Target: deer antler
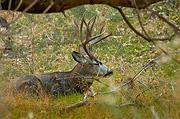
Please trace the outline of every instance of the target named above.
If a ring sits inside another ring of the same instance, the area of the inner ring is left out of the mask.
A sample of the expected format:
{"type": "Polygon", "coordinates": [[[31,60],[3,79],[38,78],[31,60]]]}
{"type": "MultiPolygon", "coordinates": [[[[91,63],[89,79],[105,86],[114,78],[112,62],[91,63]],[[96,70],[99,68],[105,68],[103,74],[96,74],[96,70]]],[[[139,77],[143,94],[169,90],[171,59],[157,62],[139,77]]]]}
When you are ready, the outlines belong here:
{"type": "Polygon", "coordinates": [[[97,58],[93,55],[92,46],[102,40],[110,36],[112,33],[111,33],[108,35],[104,37],[101,37],[105,32],[106,31],[102,32],[103,28],[102,26],[100,33],[98,33],[100,34],[92,37],[91,38],[92,29],[94,25],[96,18],[96,16],[91,18],[87,24],[84,19],[84,18],[86,11],[83,15],[81,22],[81,24],[80,28],[73,17],[74,22],[77,27],[79,31],[80,38],[82,45],[83,48],[86,53],[89,57],[91,59],[95,59],[97,58]],[[83,23],[85,24],[87,28],[86,31],[86,38],[87,39],[83,40],[82,31],[83,23]],[[89,42],[89,49],[86,48],[86,46],[89,42]],[[90,24],[93,19],[92,25],[90,27],[90,24]],[[94,40],[95,39],[97,40],[94,40]]]}

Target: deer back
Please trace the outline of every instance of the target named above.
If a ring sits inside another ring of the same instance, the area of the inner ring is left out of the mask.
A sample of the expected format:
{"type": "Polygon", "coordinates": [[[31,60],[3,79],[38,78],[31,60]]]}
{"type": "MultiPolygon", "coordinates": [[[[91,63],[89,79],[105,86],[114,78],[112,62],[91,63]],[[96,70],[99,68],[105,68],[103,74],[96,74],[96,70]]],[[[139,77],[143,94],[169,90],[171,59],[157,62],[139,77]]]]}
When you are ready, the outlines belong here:
{"type": "Polygon", "coordinates": [[[109,35],[103,37],[101,36],[105,33],[103,31],[102,33],[103,27],[102,28],[99,34],[100,35],[93,36],[91,35],[92,31],[96,18],[96,17],[91,18],[91,19],[87,24],[84,19],[85,12],[82,18],[80,28],[77,24],[75,20],[74,21],[74,22],[77,27],[79,31],[80,39],[81,43],[79,46],[79,52],[74,51],[72,52],[72,56],[78,63],[71,71],[65,72],[55,72],[47,74],[38,74],[22,76],[14,79],[10,81],[9,86],[10,84],[10,89],[14,89],[19,93],[25,92],[31,95],[36,94],[36,95],[45,94],[49,95],[49,94],[53,95],[64,94],[79,92],[82,93],[88,90],[91,85],[92,85],[93,81],[93,76],[106,76],[111,75],[114,73],[108,67],[101,62],[94,56],[93,49],[93,45],[110,36],[111,32],[109,35]],[[82,29],[84,23],[86,27],[86,39],[83,39],[83,36],[82,29]],[[93,21],[92,23],[91,25],[91,21],[93,21]],[[87,48],[87,44],[89,45],[87,48]]]}

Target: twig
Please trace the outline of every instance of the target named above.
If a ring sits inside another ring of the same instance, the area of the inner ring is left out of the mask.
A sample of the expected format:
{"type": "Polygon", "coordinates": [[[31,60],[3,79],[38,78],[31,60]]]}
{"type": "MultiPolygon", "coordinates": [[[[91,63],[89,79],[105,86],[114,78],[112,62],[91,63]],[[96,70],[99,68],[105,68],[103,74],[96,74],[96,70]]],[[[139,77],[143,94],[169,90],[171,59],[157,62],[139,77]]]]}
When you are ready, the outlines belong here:
{"type": "Polygon", "coordinates": [[[99,82],[103,84],[108,87],[113,87],[103,82],[96,78],[92,78],[99,82]]]}
{"type": "Polygon", "coordinates": [[[175,35],[173,35],[170,37],[159,39],[161,38],[155,39],[150,38],[150,37],[147,33],[142,24],[141,18],[139,12],[140,12],[138,7],[137,6],[136,1],[134,0],[134,2],[136,9],[139,23],[143,31],[147,37],[148,38],[152,41],[161,41],[172,40],[172,37],[175,35]]]}
{"type": "Polygon", "coordinates": [[[12,1],[13,0],[9,0],[8,9],[9,11],[11,9],[12,1]]]}
{"type": "Polygon", "coordinates": [[[159,115],[158,115],[154,109],[154,106],[150,106],[152,107],[150,108],[152,113],[153,114],[155,119],[160,119],[159,115]]]}
{"type": "MultiPolygon", "coordinates": [[[[100,94],[106,94],[115,92],[116,90],[120,88],[125,86],[133,81],[135,81],[140,75],[144,70],[154,65],[155,64],[157,63],[154,61],[164,56],[165,56],[167,55],[162,55],[155,58],[156,59],[151,60],[148,62],[147,63],[133,78],[129,81],[117,87],[116,87],[113,89],[107,92],[96,92],[95,95],[100,94]]],[[[180,51],[176,51],[174,52],[168,53],[168,55],[176,53],[180,53],[180,51]]],[[[149,89],[148,87],[147,91],[149,89]]]]}
{"type": "MultiPolygon", "coordinates": [[[[39,0],[34,0],[28,7],[23,10],[21,14],[19,14],[19,16],[9,23],[7,24],[11,24],[16,21],[26,12],[34,6],[38,1],[39,0]]],[[[9,35],[14,35],[22,32],[20,31],[23,31],[23,28],[22,28],[17,31],[10,32],[6,32],[4,33],[0,32],[0,35],[6,35],[4,36],[9,35]]],[[[21,3],[17,4],[20,5],[20,4],[21,3]]],[[[13,0],[11,0],[11,1],[12,1],[13,0]]]]}
{"type": "Polygon", "coordinates": [[[121,57],[121,62],[124,64],[122,65],[124,69],[124,73],[126,76],[127,72],[125,66],[127,63],[124,62],[122,56],[121,57]]]}
{"type": "Polygon", "coordinates": [[[39,0],[34,0],[30,5],[23,10],[23,13],[27,12],[27,11],[33,7],[38,1],[39,0]]]}
{"type": "Polygon", "coordinates": [[[151,42],[157,47],[165,54],[168,56],[180,65],[180,62],[172,57],[168,55],[168,53],[163,49],[156,44],[153,40],[154,39],[151,39],[147,37],[138,31],[134,28],[126,17],[124,13],[121,8],[120,8],[116,6],[110,6],[118,10],[122,16],[125,21],[128,25],[135,33],[143,38],[149,42],[151,42]]]}
{"type": "Polygon", "coordinates": [[[20,0],[20,1],[17,6],[13,11],[17,11],[21,5],[23,1],[24,0],[20,0]]]}
{"type": "Polygon", "coordinates": [[[59,108],[60,112],[67,111],[65,112],[72,111],[74,109],[81,107],[90,103],[92,103],[87,101],[88,95],[88,93],[86,93],[86,94],[83,101],[73,104],[68,106],[62,107],[59,108]]]}
{"type": "Polygon", "coordinates": [[[0,50],[4,51],[7,50],[12,50],[12,48],[7,47],[5,48],[0,48],[0,50]]]}
{"type": "MultiPolygon", "coordinates": [[[[154,61],[162,57],[167,56],[166,54],[162,55],[161,55],[157,57],[154,59],[152,60],[154,61]]],[[[180,53],[180,50],[178,51],[168,53],[168,55],[173,54],[175,54],[176,52],[176,54],[179,53],[180,53]]]]}
{"type": "Polygon", "coordinates": [[[47,13],[50,8],[54,5],[54,1],[51,1],[50,5],[43,11],[43,14],[47,13]]]}
{"type": "Polygon", "coordinates": [[[14,31],[10,32],[9,31],[7,32],[0,32],[0,35],[6,36],[11,35],[13,35],[21,33],[21,30],[22,32],[24,28],[19,29],[18,31],[14,31]]]}
{"type": "Polygon", "coordinates": [[[129,81],[111,90],[107,92],[98,92],[94,95],[101,94],[106,94],[114,92],[118,89],[125,86],[130,83],[136,80],[144,70],[154,65],[154,63],[153,62],[149,62],[146,64],[147,65],[143,67],[134,77],[135,78],[133,78],[129,81]]]}
{"type": "Polygon", "coordinates": [[[141,74],[141,73],[147,69],[148,68],[154,65],[155,64],[157,64],[152,60],[151,60],[148,62],[147,63],[135,76],[131,79],[131,81],[135,81],[141,74]]]}
{"type": "MultiPolygon", "coordinates": [[[[114,69],[112,69],[112,71],[116,70],[122,67],[124,67],[125,70],[125,65],[128,64],[123,62],[123,65],[121,65],[117,67],[114,69]]],[[[122,61],[122,60],[121,59],[121,61],[122,61]]]]}
{"type": "Polygon", "coordinates": [[[142,82],[137,80],[137,82],[148,88],[149,87],[142,82]]]}
{"type": "MultiPolygon", "coordinates": [[[[160,93],[159,96],[154,100],[156,101],[165,93],[160,93]]],[[[166,91],[165,90],[165,92],[166,92],[166,91]]]]}
{"type": "Polygon", "coordinates": [[[76,72],[73,72],[78,75],[82,78],[87,79],[93,79],[103,84],[108,87],[112,87],[111,86],[99,80],[99,79],[103,77],[96,78],[92,76],[89,77],[85,76],[82,75],[76,72]]]}
{"type": "Polygon", "coordinates": [[[169,55],[169,53],[168,53],[163,49],[154,42],[152,43],[157,47],[167,56],[169,56],[169,57],[180,65],[180,62],[174,58],[169,55]]]}
{"type": "Polygon", "coordinates": [[[166,19],[155,11],[156,10],[153,10],[147,7],[146,9],[156,15],[161,19],[168,24],[173,28],[174,28],[176,34],[180,37],[180,32],[179,34],[180,30],[180,29],[166,19]]]}
{"type": "Polygon", "coordinates": [[[152,90],[150,89],[156,88],[162,86],[169,86],[167,85],[171,86],[174,85],[172,86],[177,86],[174,84],[162,84],[160,85],[156,85],[149,88],[141,92],[137,95],[136,96],[133,100],[132,102],[135,102],[136,100],[139,96],[147,91],[152,90]]]}
{"type": "Polygon", "coordinates": [[[127,106],[136,106],[141,107],[141,105],[134,103],[130,102],[132,103],[127,103],[120,105],[115,105],[115,107],[120,108],[127,106]]]}
{"type": "Polygon", "coordinates": [[[72,110],[83,106],[89,103],[88,101],[83,101],[85,100],[82,101],[77,103],[64,107],[59,108],[60,112],[64,111],[68,112],[66,111],[72,111],[72,110]]]}

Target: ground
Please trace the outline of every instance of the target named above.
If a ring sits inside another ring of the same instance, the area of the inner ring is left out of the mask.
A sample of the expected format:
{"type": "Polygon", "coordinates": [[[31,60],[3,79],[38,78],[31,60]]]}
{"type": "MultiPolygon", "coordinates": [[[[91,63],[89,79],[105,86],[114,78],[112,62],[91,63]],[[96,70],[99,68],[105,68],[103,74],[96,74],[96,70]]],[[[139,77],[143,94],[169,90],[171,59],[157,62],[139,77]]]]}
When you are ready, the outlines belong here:
{"type": "MultiPolygon", "coordinates": [[[[139,76],[135,82],[120,88],[116,92],[108,94],[102,94],[98,95],[93,98],[89,97],[88,100],[92,103],[69,112],[60,112],[59,108],[79,102],[83,100],[84,96],[83,94],[76,94],[65,96],[60,96],[56,98],[47,97],[41,98],[24,98],[20,96],[15,98],[4,96],[0,92],[0,118],[70,118],[139,118],[180,118],[180,96],[178,90],[180,72],[178,63],[174,61],[168,56],[164,56],[162,51],[152,43],[145,40],[136,35],[127,25],[117,10],[105,5],[97,5],[89,6],[82,6],[65,11],[66,17],[62,13],[40,15],[34,14],[24,14],[17,20],[10,25],[10,31],[17,31],[22,28],[21,32],[11,36],[10,44],[13,50],[11,51],[0,51],[0,90],[4,89],[9,81],[13,78],[28,74],[47,73],[58,71],[70,71],[76,64],[71,55],[71,51],[78,51],[78,46],[80,42],[77,28],[76,27],[73,22],[73,15],[79,25],[83,12],[87,11],[85,18],[86,21],[96,14],[97,18],[93,33],[97,35],[104,24],[107,33],[112,32],[112,36],[95,45],[95,55],[99,60],[112,69],[115,69],[113,76],[99,79],[112,87],[108,87],[94,80],[93,87],[96,92],[106,92],[127,82],[137,74],[148,61],[156,58],[157,57],[162,56],[156,60],[155,59],[156,65],[147,69],[139,76]],[[129,105],[122,107],[116,107],[119,105],[130,103],[137,96],[135,102],[139,105],[129,105]],[[146,91],[138,96],[137,95],[142,91],[146,91]],[[124,67],[116,68],[122,65],[124,67]],[[143,83],[144,84],[138,83],[138,81],[143,83]]],[[[154,38],[167,36],[167,31],[169,34],[173,34],[173,29],[157,17],[146,10],[141,10],[142,22],[150,36],[154,38]]],[[[174,24],[178,26],[180,25],[180,16],[178,4],[169,2],[168,4],[161,3],[150,6],[174,24]]],[[[174,36],[172,41],[156,42],[156,44],[167,51],[173,57],[179,61],[180,54],[171,52],[179,51],[180,47],[179,36],[174,36]]],[[[137,14],[134,9],[127,9],[123,8],[123,9],[129,20],[139,31],[142,31],[138,21],[137,14]]],[[[0,47],[4,47],[7,41],[7,37],[3,36],[0,39],[0,47]]],[[[12,13],[2,12],[2,16],[5,16],[8,21],[12,20],[12,13]]],[[[14,13],[16,18],[21,13],[14,13]]]]}

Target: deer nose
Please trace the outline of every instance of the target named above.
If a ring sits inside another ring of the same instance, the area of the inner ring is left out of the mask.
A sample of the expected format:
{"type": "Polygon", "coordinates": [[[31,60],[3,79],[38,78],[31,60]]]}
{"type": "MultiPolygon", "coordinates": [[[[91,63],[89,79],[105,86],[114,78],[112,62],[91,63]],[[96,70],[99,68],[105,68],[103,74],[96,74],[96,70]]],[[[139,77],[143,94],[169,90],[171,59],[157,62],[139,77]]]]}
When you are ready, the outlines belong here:
{"type": "Polygon", "coordinates": [[[113,75],[113,71],[111,70],[107,72],[104,76],[104,77],[113,75]]]}
{"type": "Polygon", "coordinates": [[[108,73],[109,75],[113,75],[113,71],[111,69],[108,73]]]}

